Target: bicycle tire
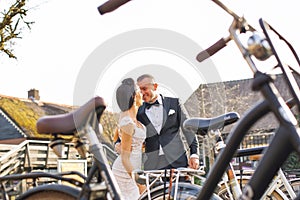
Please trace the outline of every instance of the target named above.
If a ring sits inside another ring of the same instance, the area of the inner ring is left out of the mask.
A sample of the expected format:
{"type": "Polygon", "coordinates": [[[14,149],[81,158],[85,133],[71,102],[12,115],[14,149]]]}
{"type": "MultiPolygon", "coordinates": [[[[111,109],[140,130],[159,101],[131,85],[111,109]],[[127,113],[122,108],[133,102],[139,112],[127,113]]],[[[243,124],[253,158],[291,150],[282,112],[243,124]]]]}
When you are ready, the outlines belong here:
{"type": "MultiPolygon", "coordinates": [[[[196,185],[189,183],[179,182],[181,183],[178,183],[177,195],[176,200],[196,200],[199,193],[202,187],[198,185],[196,185]]],[[[170,199],[174,199],[174,194],[175,188],[174,184],[170,193],[169,195],[169,184],[167,184],[165,190],[163,185],[152,188],[150,192],[151,200],[158,200],[169,199],[170,195],[170,199]]],[[[148,193],[143,193],[139,199],[140,200],[148,200],[148,193]]],[[[210,200],[222,200],[218,195],[214,194],[213,195],[210,200]]]]}
{"type": "Polygon", "coordinates": [[[17,200],[75,200],[78,198],[80,191],[77,189],[69,186],[56,184],[52,184],[54,185],[46,185],[38,186],[27,191],[18,197],[17,200]]]}
{"type": "MultiPolygon", "coordinates": [[[[230,199],[229,195],[227,191],[224,183],[221,183],[221,185],[217,193],[223,200],[228,200],[230,199]]],[[[266,200],[270,199],[275,200],[284,200],[284,199],[275,189],[271,194],[271,195],[261,200],[266,200]]],[[[250,179],[250,177],[245,176],[247,177],[242,178],[242,187],[244,187],[250,179]]],[[[241,183],[240,179],[241,178],[237,177],[239,183],[241,183]]]]}

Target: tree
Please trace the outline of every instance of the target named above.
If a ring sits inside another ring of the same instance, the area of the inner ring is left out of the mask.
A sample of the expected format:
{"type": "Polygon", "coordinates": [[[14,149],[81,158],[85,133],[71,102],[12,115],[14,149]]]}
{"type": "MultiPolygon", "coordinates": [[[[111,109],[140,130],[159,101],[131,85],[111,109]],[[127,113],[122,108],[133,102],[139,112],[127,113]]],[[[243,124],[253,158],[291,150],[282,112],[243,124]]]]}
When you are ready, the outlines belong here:
{"type": "Polygon", "coordinates": [[[119,116],[117,113],[113,113],[109,111],[105,111],[101,119],[100,123],[102,124],[103,128],[103,134],[102,138],[104,139],[104,142],[110,142],[108,143],[113,144],[113,139],[115,131],[118,125],[118,121],[116,120],[120,117],[119,116]]]}
{"type": "Polygon", "coordinates": [[[26,18],[28,11],[26,7],[26,0],[15,0],[15,2],[11,5],[10,5],[8,10],[4,9],[0,14],[0,51],[5,54],[10,58],[12,58],[16,59],[17,57],[14,55],[12,46],[15,44],[15,40],[17,39],[21,39],[22,38],[21,34],[24,29],[24,27],[28,29],[30,29],[33,22],[27,21],[26,18]]]}

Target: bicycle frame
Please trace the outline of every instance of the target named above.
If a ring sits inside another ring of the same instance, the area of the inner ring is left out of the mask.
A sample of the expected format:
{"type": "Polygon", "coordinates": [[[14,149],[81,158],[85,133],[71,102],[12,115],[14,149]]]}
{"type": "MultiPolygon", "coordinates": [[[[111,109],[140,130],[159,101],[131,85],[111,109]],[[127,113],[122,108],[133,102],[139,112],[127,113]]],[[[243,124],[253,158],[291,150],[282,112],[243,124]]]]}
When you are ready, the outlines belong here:
{"type": "MultiPolygon", "coordinates": [[[[210,171],[197,200],[209,199],[219,181],[224,173],[227,166],[245,135],[255,123],[268,113],[273,112],[279,122],[279,126],[269,146],[264,153],[263,157],[253,175],[243,191],[241,199],[259,199],[263,194],[281,166],[291,152],[295,151],[300,155],[299,144],[300,146],[299,131],[297,125],[297,121],[289,108],[280,95],[275,86],[272,78],[268,75],[261,72],[257,69],[249,51],[244,47],[236,34],[237,30],[246,32],[247,30],[256,31],[252,27],[248,25],[244,19],[237,16],[217,0],[212,0],[234,17],[233,22],[229,30],[230,35],[235,42],[254,74],[253,85],[253,90],[260,90],[263,95],[265,100],[256,105],[246,113],[244,117],[240,120],[230,133],[226,143],[227,145],[217,158],[213,167],[210,171]],[[274,155],[277,158],[274,160],[274,155]]],[[[299,89],[295,83],[295,80],[288,68],[283,66],[268,35],[267,30],[270,26],[261,19],[260,24],[263,30],[267,40],[271,47],[273,55],[276,57],[278,64],[282,71],[288,83],[289,88],[293,96],[295,103],[299,109],[299,89]]],[[[299,64],[297,55],[285,39],[284,41],[288,44],[299,64]]],[[[217,49],[214,53],[223,47],[217,49]]]]}
{"type": "MultiPolygon", "coordinates": [[[[87,177],[85,183],[84,183],[79,196],[79,199],[90,199],[91,193],[93,189],[90,185],[92,179],[95,174],[99,172],[100,175],[103,180],[106,184],[106,188],[113,199],[121,199],[121,193],[119,189],[116,181],[110,169],[109,163],[108,162],[103,151],[102,145],[100,143],[98,144],[96,143],[91,146],[90,150],[95,157],[94,163],[91,169],[90,169],[87,177]]],[[[101,194],[101,196],[106,195],[106,191],[105,193],[101,194]]]]}
{"type": "MultiPolygon", "coordinates": [[[[99,172],[101,178],[105,183],[108,191],[112,199],[121,200],[121,192],[116,181],[112,172],[110,166],[103,150],[102,144],[100,142],[97,135],[101,134],[99,128],[99,122],[97,117],[95,113],[91,113],[87,120],[88,122],[85,127],[78,131],[79,136],[83,141],[86,137],[89,146],[89,150],[94,156],[94,162],[95,162],[89,172],[84,184],[83,185],[78,199],[90,199],[91,195],[92,188],[90,185],[92,179],[95,173],[99,172]]],[[[107,195],[105,193],[100,195],[107,195]]]]}

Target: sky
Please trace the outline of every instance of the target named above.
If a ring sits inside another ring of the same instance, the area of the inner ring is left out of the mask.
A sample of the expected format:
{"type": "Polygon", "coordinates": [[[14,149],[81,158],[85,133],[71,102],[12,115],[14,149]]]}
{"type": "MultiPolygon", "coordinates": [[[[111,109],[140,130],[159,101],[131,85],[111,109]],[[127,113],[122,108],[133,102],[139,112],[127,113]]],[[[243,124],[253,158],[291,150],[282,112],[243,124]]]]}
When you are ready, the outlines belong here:
{"type": "MultiPolygon", "coordinates": [[[[92,96],[99,95],[105,98],[110,107],[114,107],[114,93],[121,80],[126,77],[131,77],[135,79],[142,73],[150,73],[157,77],[161,91],[172,96],[179,96],[184,102],[201,83],[237,80],[252,77],[252,73],[232,40],[226,47],[206,61],[200,64],[195,59],[197,53],[211,45],[221,38],[229,36],[228,29],[232,21],[232,17],[210,0],[133,0],[113,12],[101,16],[96,9],[106,0],[47,0],[43,1],[31,0],[32,8],[27,19],[35,21],[30,31],[25,31],[21,40],[16,41],[14,52],[18,59],[13,60],[4,55],[0,55],[1,78],[0,83],[0,94],[22,98],[27,98],[27,91],[33,88],[40,90],[41,101],[72,105],[81,105],[92,96]]],[[[300,50],[299,30],[297,26],[300,15],[295,1],[289,0],[285,1],[257,0],[248,1],[244,0],[224,0],[223,3],[240,16],[244,16],[250,24],[259,30],[258,19],[262,18],[268,22],[292,43],[296,51],[300,50]]],[[[10,1],[0,0],[0,10],[10,1]]]]}

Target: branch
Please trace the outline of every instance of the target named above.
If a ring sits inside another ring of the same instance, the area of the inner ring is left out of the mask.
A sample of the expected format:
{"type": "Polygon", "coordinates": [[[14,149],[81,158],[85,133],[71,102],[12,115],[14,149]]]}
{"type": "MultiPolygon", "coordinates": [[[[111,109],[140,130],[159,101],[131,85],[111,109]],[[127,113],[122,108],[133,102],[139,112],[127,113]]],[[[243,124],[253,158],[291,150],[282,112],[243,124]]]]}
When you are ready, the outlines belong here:
{"type": "Polygon", "coordinates": [[[5,53],[10,57],[8,58],[12,58],[17,59],[17,58],[10,50],[6,49],[3,50],[4,52],[5,53]]]}
{"type": "Polygon", "coordinates": [[[13,58],[16,59],[16,57],[13,53],[13,51],[10,47],[14,44],[13,41],[15,39],[21,39],[22,37],[20,36],[22,31],[22,28],[25,24],[28,29],[30,29],[30,27],[33,22],[27,22],[25,19],[28,10],[24,8],[26,3],[26,0],[16,0],[16,2],[12,5],[10,7],[8,11],[5,10],[0,14],[3,15],[2,21],[0,23],[0,50],[9,56],[9,58],[13,58]]]}

